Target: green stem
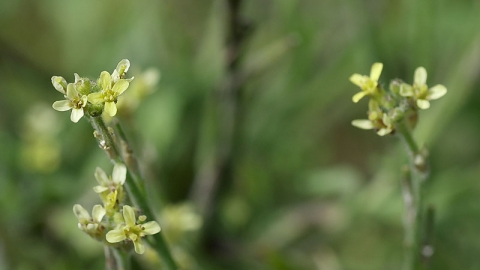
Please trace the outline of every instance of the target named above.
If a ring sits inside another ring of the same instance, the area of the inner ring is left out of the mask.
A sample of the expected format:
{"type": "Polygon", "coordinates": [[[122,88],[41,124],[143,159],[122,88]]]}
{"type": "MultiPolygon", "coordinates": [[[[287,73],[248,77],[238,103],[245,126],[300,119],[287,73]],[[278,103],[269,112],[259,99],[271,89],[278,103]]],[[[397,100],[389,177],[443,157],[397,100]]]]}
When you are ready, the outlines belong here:
{"type": "Polygon", "coordinates": [[[117,264],[117,270],[130,270],[131,268],[131,262],[130,257],[128,253],[122,250],[114,248],[110,248],[113,254],[117,264]]]}
{"type": "Polygon", "coordinates": [[[427,167],[426,165],[426,156],[421,153],[420,149],[414,139],[410,130],[406,127],[405,123],[402,122],[397,125],[397,132],[404,142],[410,157],[409,168],[404,170],[403,189],[403,193],[405,208],[404,224],[405,228],[405,237],[404,241],[405,249],[405,253],[404,270],[414,270],[418,264],[420,256],[421,244],[420,238],[422,213],[422,194],[421,185],[427,175],[425,171],[427,167]],[[419,158],[423,162],[419,164],[419,158]]]}
{"type": "MultiPolygon", "coordinates": [[[[143,180],[140,176],[134,173],[135,170],[130,168],[128,163],[123,160],[123,156],[121,156],[116,143],[112,135],[112,133],[107,127],[102,117],[93,117],[89,116],[88,119],[96,132],[95,136],[99,142],[101,148],[105,150],[112,163],[123,162],[128,168],[128,173],[126,178],[125,187],[130,198],[136,206],[137,206],[149,217],[156,218],[148,203],[145,192],[142,191],[143,183],[142,183],[140,188],[136,180],[143,180]]],[[[172,270],[178,269],[165,240],[161,232],[151,236],[154,240],[146,239],[157,252],[161,258],[167,269],[172,270]]]]}

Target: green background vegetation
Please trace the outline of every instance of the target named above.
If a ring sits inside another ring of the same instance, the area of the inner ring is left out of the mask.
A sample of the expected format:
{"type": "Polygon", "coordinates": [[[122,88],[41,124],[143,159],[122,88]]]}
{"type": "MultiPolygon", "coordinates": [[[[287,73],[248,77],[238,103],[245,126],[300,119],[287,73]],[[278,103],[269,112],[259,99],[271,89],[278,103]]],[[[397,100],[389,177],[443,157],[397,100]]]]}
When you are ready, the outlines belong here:
{"type": "MultiPolygon", "coordinates": [[[[435,207],[434,254],[430,269],[477,269],[480,264],[480,105],[479,87],[480,61],[480,5],[479,1],[413,0],[366,1],[310,0],[245,0],[241,12],[251,25],[241,58],[240,69],[248,74],[237,100],[238,105],[227,177],[221,177],[216,194],[195,191],[202,172],[214,167],[218,141],[227,128],[221,90],[227,74],[226,53],[227,11],[225,1],[203,0],[125,1],[95,1],[14,0],[0,2],[0,185],[0,269],[101,269],[103,265],[103,248],[78,230],[71,206],[80,202],[88,209],[100,202],[91,189],[96,183],[93,175],[96,165],[110,173],[112,167],[103,152],[97,147],[89,125],[83,118],[77,125],[70,122],[68,113],[55,112],[49,107],[62,96],[51,86],[50,77],[57,74],[73,82],[73,72],[95,79],[103,69],[111,72],[121,58],[128,58],[132,64],[130,75],[137,76],[149,67],[160,69],[162,77],[155,90],[132,115],[122,119],[145,171],[152,199],[159,209],[168,205],[212,197],[212,202],[201,230],[184,234],[181,241],[172,241],[180,261],[193,269],[301,269],[350,270],[399,269],[401,265],[403,231],[400,168],[408,159],[396,136],[377,137],[374,132],[355,129],[350,120],[364,118],[368,102],[352,103],[351,96],[359,90],[347,80],[352,73],[368,74],[372,62],[384,62],[384,70],[380,81],[387,85],[388,79],[399,78],[411,83],[415,67],[424,66],[429,73],[428,84],[445,84],[449,92],[421,114],[415,136],[430,149],[432,175],[425,187],[425,202],[435,207]]],[[[139,263],[156,270],[154,255],[136,258],[139,263]]],[[[163,215],[158,219],[164,227],[163,215]]]]}

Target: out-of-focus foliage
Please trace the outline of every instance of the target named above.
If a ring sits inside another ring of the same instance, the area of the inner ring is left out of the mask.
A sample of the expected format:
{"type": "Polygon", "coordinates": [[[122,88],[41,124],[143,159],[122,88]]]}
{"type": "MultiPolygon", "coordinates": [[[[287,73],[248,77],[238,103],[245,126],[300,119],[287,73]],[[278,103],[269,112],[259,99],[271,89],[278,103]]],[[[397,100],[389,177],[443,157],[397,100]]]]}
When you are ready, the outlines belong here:
{"type": "MultiPolygon", "coordinates": [[[[130,73],[140,79],[147,67],[161,71],[161,80],[141,103],[134,102],[136,110],[120,116],[142,165],[153,202],[159,210],[159,222],[170,241],[177,260],[190,269],[302,269],[351,270],[399,269],[401,264],[403,231],[400,168],[408,159],[395,136],[377,137],[374,132],[358,130],[350,125],[351,120],[364,117],[364,106],[352,106],[351,97],[358,89],[347,80],[352,73],[367,74],[372,63],[377,61],[385,64],[380,83],[389,84],[383,78],[401,78],[411,83],[415,67],[423,66],[429,71],[429,84],[443,83],[448,89],[448,94],[421,114],[416,135],[430,150],[432,175],[425,187],[425,201],[436,208],[434,238],[435,252],[430,269],[472,269],[480,265],[480,143],[480,97],[478,93],[480,68],[480,2],[474,1],[426,0],[353,1],[243,0],[242,13],[252,25],[239,67],[249,75],[241,92],[231,160],[232,179],[222,179],[210,214],[203,218],[194,213],[195,203],[191,195],[204,165],[211,161],[218,138],[220,89],[226,75],[226,50],[227,13],[225,0],[106,1],[12,0],[0,2],[0,196],[0,269],[102,269],[103,247],[78,231],[72,206],[79,202],[88,209],[98,202],[91,191],[95,167],[111,168],[103,152],[96,146],[91,127],[83,119],[77,124],[70,123],[69,114],[52,111],[51,104],[60,97],[50,83],[51,76],[60,75],[73,82],[73,72],[93,78],[103,70],[111,71],[120,59],[127,58],[132,62],[130,73]],[[181,228],[170,228],[174,224],[183,224],[181,228]]],[[[158,258],[148,251],[135,262],[157,270],[158,258]]],[[[141,80],[135,79],[130,87],[141,88],[141,80]]]]}

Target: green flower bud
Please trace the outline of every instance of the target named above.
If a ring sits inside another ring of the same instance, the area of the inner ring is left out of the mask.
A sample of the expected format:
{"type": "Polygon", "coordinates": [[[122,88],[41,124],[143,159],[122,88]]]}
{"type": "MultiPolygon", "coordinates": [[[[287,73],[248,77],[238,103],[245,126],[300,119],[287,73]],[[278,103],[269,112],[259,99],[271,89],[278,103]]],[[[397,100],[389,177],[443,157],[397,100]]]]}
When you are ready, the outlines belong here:
{"type": "Polygon", "coordinates": [[[91,90],[91,83],[89,79],[80,77],[76,72],[75,75],[75,84],[77,91],[83,95],[87,95],[90,94],[91,90]]]}

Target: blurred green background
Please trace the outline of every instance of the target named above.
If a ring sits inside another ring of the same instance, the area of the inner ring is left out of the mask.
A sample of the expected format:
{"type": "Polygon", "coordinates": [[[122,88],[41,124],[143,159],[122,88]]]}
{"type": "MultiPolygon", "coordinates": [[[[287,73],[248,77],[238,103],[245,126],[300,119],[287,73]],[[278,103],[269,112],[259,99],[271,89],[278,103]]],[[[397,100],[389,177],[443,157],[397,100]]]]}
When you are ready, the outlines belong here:
{"type": "MultiPolygon", "coordinates": [[[[95,79],[104,70],[111,72],[122,58],[128,58],[132,64],[129,74],[136,76],[130,88],[151,92],[136,109],[119,116],[133,143],[149,185],[151,200],[159,210],[159,221],[173,248],[175,257],[187,269],[308,269],[341,270],[401,269],[403,236],[400,168],[408,159],[396,136],[379,137],[374,133],[351,127],[350,120],[364,118],[368,102],[352,103],[351,96],[359,90],[347,80],[352,73],[368,74],[372,62],[383,62],[382,84],[396,77],[412,83],[415,67],[424,66],[429,73],[428,84],[443,83],[448,89],[448,94],[422,113],[415,136],[430,149],[432,175],[425,187],[425,203],[435,207],[434,254],[429,269],[478,269],[480,262],[480,144],[480,95],[478,91],[480,68],[480,1],[427,0],[349,1],[325,0],[244,0],[240,12],[250,24],[241,52],[238,70],[246,74],[233,100],[234,110],[222,90],[229,77],[226,43],[229,28],[227,3],[221,0],[99,1],[10,0],[0,2],[0,189],[0,269],[103,269],[103,247],[78,230],[72,206],[79,202],[88,209],[100,201],[91,189],[96,183],[93,175],[96,165],[109,172],[112,168],[105,155],[97,146],[88,122],[70,123],[69,114],[54,111],[50,105],[63,97],[51,86],[50,77],[57,74],[73,82],[73,72],[95,79]],[[161,80],[156,84],[147,78],[153,73],[161,72],[161,80]]],[[[137,269],[160,269],[158,259],[149,252],[136,258],[137,269]]]]}

